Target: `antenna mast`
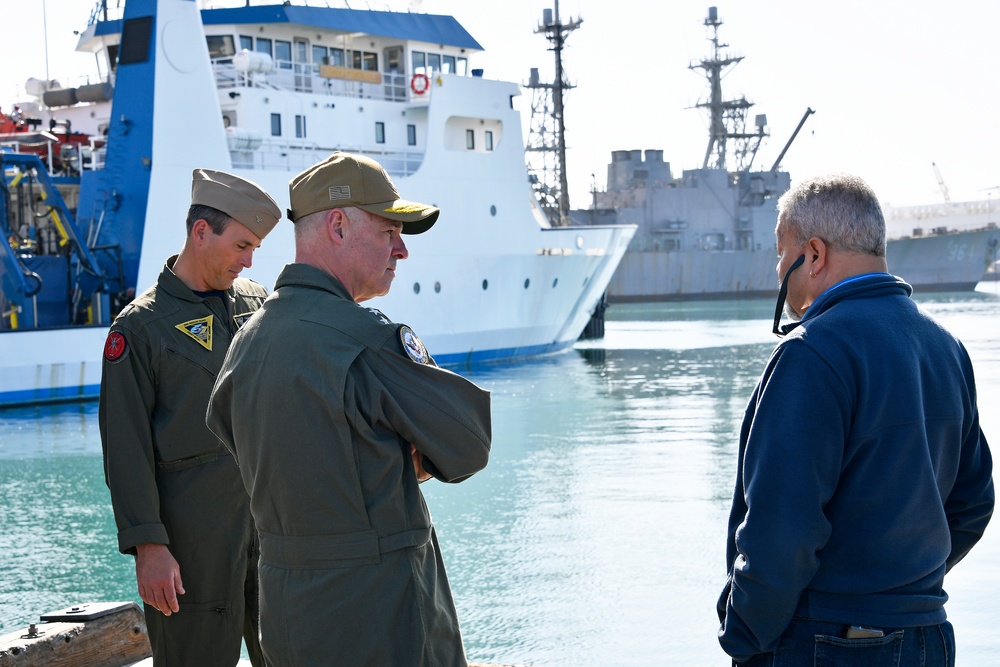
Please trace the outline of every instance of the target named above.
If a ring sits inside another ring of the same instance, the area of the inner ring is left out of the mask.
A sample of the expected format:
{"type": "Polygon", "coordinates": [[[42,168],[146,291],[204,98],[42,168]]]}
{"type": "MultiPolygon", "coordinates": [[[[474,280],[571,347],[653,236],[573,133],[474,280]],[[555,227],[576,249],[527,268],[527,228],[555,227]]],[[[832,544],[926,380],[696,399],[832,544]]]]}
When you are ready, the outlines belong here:
{"type": "Polygon", "coordinates": [[[525,87],[533,91],[531,125],[526,153],[538,155],[529,158],[529,173],[532,184],[543,210],[553,226],[567,226],[569,222],[569,204],[564,115],[564,92],[574,87],[567,82],[562,64],[562,53],[567,35],[582,24],[582,19],[569,19],[565,24],[559,18],[559,1],[555,0],[554,10],[543,9],[543,20],[535,30],[536,34],[543,33],[552,45],[549,50],[555,53],[555,82],[550,84],[540,82],[537,68],[532,68],[529,82],[525,87]]]}
{"type": "Polygon", "coordinates": [[[747,132],[746,125],[748,110],[754,105],[744,97],[730,100],[723,100],[721,82],[724,71],[742,61],[743,57],[732,57],[722,54],[720,50],[730,45],[719,43],[718,28],[724,23],[718,18],[717,7],[709,7],[709,13],[703,24],[713,30],[709,40],[713,45],[711,57],[689,66],[691,70],[702,69],[709,84],[709,98],[695,106],[708,109],[710,118],[709,138],[703,168],[727,169],[728,140],[733,140],[734,167],[738,172],[749,169],[762,139],[768,136],[765,115],[756,115],[754,132],[747,132]]]}

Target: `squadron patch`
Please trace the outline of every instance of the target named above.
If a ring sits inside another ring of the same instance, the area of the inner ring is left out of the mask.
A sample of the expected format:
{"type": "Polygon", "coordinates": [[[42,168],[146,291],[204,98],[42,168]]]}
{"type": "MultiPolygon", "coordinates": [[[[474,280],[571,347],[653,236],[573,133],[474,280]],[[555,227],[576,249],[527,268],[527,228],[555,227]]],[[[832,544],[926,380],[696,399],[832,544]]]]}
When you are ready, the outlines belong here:
{"type": "Polygon", "coordinates": [[[116,363],[122,360],[125,356],[128,350],[125,338],[123,334],[119,332],[111,332],[106,341],[104,348],[104,358],[109,362],[116,363]]]}
{"type": "Polygon", "coordinates": [[[233,316],[234,321],[238,329],[242,328],[242,327],[252,315],[253,313],[251,312],[233,316]]]}
{"type": "Polygon", "coordinates": [[[399,330],[399,335],[404,350],[409,357],[415,362],[422,364],[430,364],[430,356],[421,340],[417,336],[409,326],[402,325],[399,330]]]}
{"type": "Polygon", "coordinates": [[[206,317],[189,321],[176,325],[175,328],[181,331],[196,341],[206,349],[212,351],[212,328],[213,314],[206,317]]]}

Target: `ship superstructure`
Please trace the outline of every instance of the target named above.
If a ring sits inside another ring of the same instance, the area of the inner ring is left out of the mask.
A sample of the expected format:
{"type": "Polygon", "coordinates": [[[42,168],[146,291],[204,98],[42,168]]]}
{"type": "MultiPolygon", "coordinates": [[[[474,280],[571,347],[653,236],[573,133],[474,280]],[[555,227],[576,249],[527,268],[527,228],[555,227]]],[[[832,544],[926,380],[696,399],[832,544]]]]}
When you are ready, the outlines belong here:
{"type": "MultiPolygon", "coordinates": [[[[111,318],[134,294],[154,282],[167,255],[182,247],[192,168],[203,167],[231,171],[260,184],[285,208],[290,177],[337,149],[365,153],[382,162],[402,193],[439,206],[443,212],[431,233],[406,239],[411,257],[400,264],[391,294],[369,303],[416,330],[439,363],[465,365],[556,351],[571,346],[590,319],[635,229],[625,226],[553,227],[543,214],[528,182],[520,115],[511,102],[520,93],[518,84],[488,79],[470,60],[482,48],[452,16],[280,4],[200,9],[191,0],[128,0],[121,15],[101,1],[81,35],[78,49],[94,53],[103,70],[84,85],[101,84],[107,99],[80,102],[80,88],[47,87],[23,110],[43,120],[72,117],[73,128],[98,137],[80,177],[56,174],[54,188],[75,187],[78,200],[62,209],[39,205],[36,194],[53,175],[42,166],[5,165],[3,176],[10,198],[3,217],[12,232],[15,209],[26,211],[0,254],[3,291],[0,342],[24,353],[6,358],[0,377],[0,404],[97,395],[102,347],[111,318]],[[55,246],[36,242],[55,229],[55,246]]],[[[247,275],[270,288],[282,266],[294,258],[292,224],[283,219],[256,255],[247,275]]]]}

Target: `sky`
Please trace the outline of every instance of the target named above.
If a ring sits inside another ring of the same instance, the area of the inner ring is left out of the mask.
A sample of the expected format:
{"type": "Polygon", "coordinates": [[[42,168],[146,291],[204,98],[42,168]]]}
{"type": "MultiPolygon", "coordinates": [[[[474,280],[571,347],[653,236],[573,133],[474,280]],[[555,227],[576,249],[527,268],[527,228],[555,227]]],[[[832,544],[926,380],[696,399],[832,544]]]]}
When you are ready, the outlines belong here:
{"type": "MultiPolygon", "coordinates": [[[[604,189],[612,150],[661,149],[675,172],[701,166],[707,146],[707,121],[703,111],[693,108],[708,92],[704,78],[687,66],[710,54],[709,31],[704,25],[710,4],[719,8],[720,37],[730,55],[746,57],[722,79],[726,97],[745,96],[755,104],[750,113],[766,115],[770,131],[753,164],[770,169],[808,107],[814,110],[780,165],[796,180],[831,171],[853,172],[868,181],[884,203],[900,206],[944,202],[934,163],[953,201],[1000,198],[1000,130],[998,126],[1000,51],[997,47],[1000,3],[993,0],[919,0],[903,3],[881,0],[731,0],[562,0],[558,8],[562,19],[582,19],[581,27],[569,34],[563,60],[568,79],[575,88],[567,93],[565,116],[571,206],[589,207],[593,183],[604,189]]],[[[531,67],[538,67],[543,82],[554,79],[553,55],[544,36],[534,32],[551,0],[347,0],[352,8],[410,10],[455,16],[486,50],[472,59],[472,67],[485,69],[485,77],[526,83],[531,67]]],[[[18,0],[17,20],[0,21],[0,40],[6,55],[0,75],[0,108],[8,110],[27,77],[46,78],[46,40],[49,79],[92,66],[92,57],[72,53],[77,40],[72,31],[84,29],[94,3],[89,0],[18,0]]],[[[526,91],[521,104],[527,129],[530,91],[526,91]]],[[[329,0],[329,6],[343,6],[343,0],[329,0]]]]}

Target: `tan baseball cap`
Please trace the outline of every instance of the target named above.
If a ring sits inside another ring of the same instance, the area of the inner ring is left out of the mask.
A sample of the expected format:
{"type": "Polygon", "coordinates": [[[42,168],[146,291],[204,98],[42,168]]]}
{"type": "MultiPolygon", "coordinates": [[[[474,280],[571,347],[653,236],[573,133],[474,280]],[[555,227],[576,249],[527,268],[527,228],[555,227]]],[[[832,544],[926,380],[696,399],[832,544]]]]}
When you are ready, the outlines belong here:
{"type": "Polygon", "coordinates": [[[402,234],[417,234],[427,231],[436,221],[440,212],[439,208],[401,199],[388,174],[378,162],[362,155],[334,152],[331,156],[297,175],[289,182],[290,209],[287,213],[290,220],[294,222],[309,214],[334,208],[357,207],[370,213],[403,223],[402,234]]]}
{"type": "Polygon", "coordinates": [[[262,239],[270,232],[281,218],[281,211],[272,197],[255,183],[227,173],[209,169],[197,168],[193,172],[191,205],[195,204],[209,206],[225,213],[242,224],[262,239]]]}

